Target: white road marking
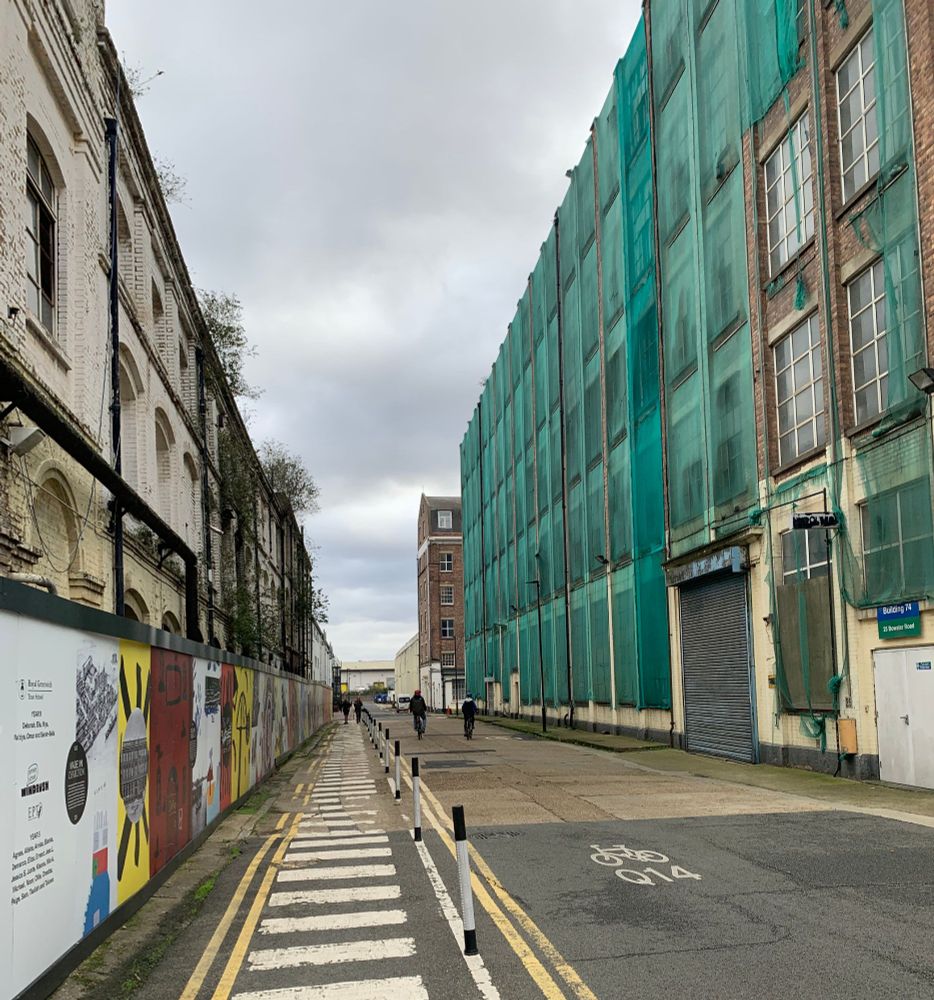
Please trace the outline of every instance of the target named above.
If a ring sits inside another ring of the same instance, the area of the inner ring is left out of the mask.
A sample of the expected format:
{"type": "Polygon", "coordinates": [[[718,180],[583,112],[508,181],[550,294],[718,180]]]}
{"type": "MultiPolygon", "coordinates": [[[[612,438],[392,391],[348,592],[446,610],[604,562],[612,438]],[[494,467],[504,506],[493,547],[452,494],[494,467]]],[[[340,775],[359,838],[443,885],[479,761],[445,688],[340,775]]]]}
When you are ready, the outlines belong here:
{"type": "Polygon", "coordinates": [[[273,892],[269,899],[270,907],[301,905],[322,905],[393,900],[401,898],[401,887],[397,885],[375,885],[332,889],[273,892]]]}
{"type": "Polygon", "coordinates": [[[421,977],[415,976],[353,982],[334,983],[318,986],[304,986],[265,990],[236,994],[233,1000],[428,1000],[428,994],[424,987],[421,977]]]}
{"type": "Polygon", "coordinates": [[[353,879],[392,877],[396,876],[396,867],[392,864],[376,864],[372,865],[358,865],[318,868],[308,868],[284,870],[280,871],[277,876],[277,881],[288,882],[353,879]]]}
{"type": "Polygon", "coordinates": [[[389,857],[393,854],[390,847],[364,847],[360,848],[316,851],[307,852],[290,850],[286,855],[286,861],[293,862],[309,862],[347,860],[356,860],[389,857]]]}
{"type": "Polygon", "coordinates": [[[290,844],[290,851],[316,849],[324,847],[354,846],[360,844],[387,844],[389,839],[386,834],[368,836],[359,834],[352,836],[343,835],[326,839],[294,841],[290,844]]]}
{"type": "Polygon", "coordinates": [[[400,909],[373,910],[287,918],[271,918],[263,920],[259,925],[258,932],[264,934],[295,933],[317,931],[346,930],[357,928],[399,925],[404,924],[407,919],[405,911],[400,909]]]}
{"type": "MultiPolygon", "coordinates": [[[[335,830],[306,830],[300,827],[299,836],[305,838],[328,838],[333,837],[350,838],[367,837],[377,835],[385,835],[386,831],[382,829],[362,830],[339,829],[335,830]]],[[[293,842],[293,847],[298,847],[302,845],[293,842]]]]}
{"type": "Polygon", "coordinates": [[[300,832],[304,834],[306,830],[314,829],[318,829],[347,827],[361,825],[374,825],[376,821],[370,820],[361,820],[347,819],[329,818],[326,820],[305,820],[300,822],[299,827],[300,832]]]}
{"type": "Polygon", "coordinates": [[[360,961],[370,961],[409,957],[415,954],[415,938],[408,937],[382,940],[369,940],[342,942],[327,944],[256,950],[250,953],[247,960],[252,971],[263,971],[312,965],[329,965],[360,961]]]}
{"type": "MultiPolygon", "coordinates": [[[[424,842],[414,842],[420,857],[428,875],[442,912],[459,946],[463,944],[463,924],[456,907],[448,892],[424,842]]],[[[485,1000],[500,1000],[500,994],[480,956],[464,956],[462,956],[478,989],[485,1000]]]]}

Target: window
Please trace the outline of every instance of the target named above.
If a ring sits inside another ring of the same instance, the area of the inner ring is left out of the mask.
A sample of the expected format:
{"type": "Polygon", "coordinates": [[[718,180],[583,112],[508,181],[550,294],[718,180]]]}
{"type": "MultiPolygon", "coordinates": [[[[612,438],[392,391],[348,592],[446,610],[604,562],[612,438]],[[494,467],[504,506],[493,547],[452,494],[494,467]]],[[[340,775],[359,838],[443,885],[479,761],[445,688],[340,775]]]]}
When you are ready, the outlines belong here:
{"type": "Polygon", "coordinates": [[[873,32],[870,28],[837,71],[837,88],[840,146],[844,202],[848,200],[879,171],[879,153],[874,70],[873,32]]]}
{"type": "Polygon", "coordinates": [[[826,577],[829,573],[829,563],[830,559],[828,537],[825,528],[802,530],[789,530],[781,534],[782,566],[782,583],[787,585],[801,579],[809,579],[817,577],[826,577]]]}
{"type": "Polygon", "coordinates": [[[453,521],[452,512],[448,510],[440,510],[437,512],[438,528],[444,530],[450,530],[453,526],[453,521]]]}
{"type": "Polygon", "coordinates": [[[886,318],[883,264],[881,258],[859,275],[847,286],[854,394],[857,423],[861,424],[884,411],[887,405],[887,385],[888,363],[886,336],[886,318]]]}
{"type": "Polygon", "coordinates": [[[868,598],[882,600],[919,595],[925,591],[925,585],[930,576],[930,567],[934,562],[934,539],[932,529],[932,505],[927,479],[919,479],[867,500],[860,508],[864,567],[868,598]]]}
{"type": "Polygon", "coordinates": [[[440,557],[440,570],[443,572],[453,572],[453,553],[442,553],[440,557]]]}
{"type": "Polygon", "coordinates": [[[450,618],[443,618],[441,621],[441,639],[454,639],[454,620],[450,618]]]}
{"type": "Polygon", "coordinates": [[[768,243],[770,275],[774,275],[814,233],[813,188],[808,114],[804,113],[764,164],[765,175],[768,243]]]}
{"type": "Polygon", "coordinates": [[[825,443],[825,429],[821,350],[818,319],[815,314],[789,334],[777,342],[774,348],[779,438],[779,458],[782,465],[825,443]]]}
{"type": "Polygon", "coordinates": [[[443,652],[441,655],[441,667],[455,667],[455,654],[452,652],[443,652]]]}
{"type": "Polygon", "coordinates": [[[443,606],[453,606],[454,602],[454,590],[453,586],[447,585],[442,585],[440,588],[440,604],[443,606]]]}
{"type": "Polygon", "coordinates": [[[55,192],[50,173],[40,152],[31,138],[27,138],[26,223],[26,241],[27,305],[31,313],[51,333],[54,329],[55,308],[56,256],[55,250],[56,238],[55,192]]]}

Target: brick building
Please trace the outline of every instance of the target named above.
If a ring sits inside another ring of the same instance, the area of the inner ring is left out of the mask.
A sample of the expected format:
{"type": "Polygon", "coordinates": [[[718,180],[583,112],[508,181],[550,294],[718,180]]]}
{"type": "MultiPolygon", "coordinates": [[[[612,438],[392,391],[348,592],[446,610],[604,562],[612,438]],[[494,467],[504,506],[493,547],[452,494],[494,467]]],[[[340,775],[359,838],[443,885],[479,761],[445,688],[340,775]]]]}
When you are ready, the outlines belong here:
{"type": "Polygon", "coordinates": [[[459,497],[427,497],[422,495],[419,509],[417,562],[418,582],[418,652],[420,686],[430,707],[439,710],[460,702],[464,696],[464,626],[463,551],[461,521],[461,501],[459,497]]]}
{"type": "Polygon", "coordinates": [[[4,124],[0,136],[0,400],[0,437],[11,444],[0,449],[0,571],[68,598],[311,675],[316,663],[324,683],[333,654],[311,614],[310,561],[289,499],[273,489],[260,464],[216,355],[174,229],[131,92],[105,24],[103,0],[51,0],[47,3],[7,2],[0,10],[0,100],[4,124]]]}
{"type": "Polygon", "coordinates": [[[649,0],[534,269],[461,447],[469,684],[480,683],[489,708],[534,714],[536,702],[571,721],[669,738],[690,749],[751,761],[786,763],[934,786],[929,746],[934,689],[925,687],[934,648],[934,451],[930,400],[923,389],[934,352],[934,308],[922,289],[931,287],[934,117],[933,16],[928,0],[805,0],[759,4],[727,0],[649,0]],[[541,653],[532,624],[539,603],[544,625],[541,653]],[[535,677],[542,656],[545,692],[535,677]]]}

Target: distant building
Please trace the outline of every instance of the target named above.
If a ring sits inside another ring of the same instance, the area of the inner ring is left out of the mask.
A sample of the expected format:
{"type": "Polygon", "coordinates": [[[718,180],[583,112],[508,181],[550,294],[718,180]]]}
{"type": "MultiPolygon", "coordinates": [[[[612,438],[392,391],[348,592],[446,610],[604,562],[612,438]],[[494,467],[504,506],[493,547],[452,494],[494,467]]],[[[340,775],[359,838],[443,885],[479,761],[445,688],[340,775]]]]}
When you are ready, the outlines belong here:
{"type": "Polygon", "coordinates": [[[419,634],[417,633],[397,652],[394,663],[395,689],[399,694],[411,695],[416,689],[420,688],[419,667],[419,634]]]}
{"type": "Polygon", "coordinates": [[[381,686],[386,689],[392,689],[394,685],[394,660],[384,660],[368,661],[360,660],[358,661],[344,661],[341,666],[341,682],[349,692],[368,690],[381,686]]]}
{"type": "Polygon", "coordinates": [[[422,494],[419,513],[417,564],[418,569],[419,685],[430,707],[441,710],[464,697],[464,668],[463,551],[462,545],[461,502],[460,497],[427,497],[422,494]]]}

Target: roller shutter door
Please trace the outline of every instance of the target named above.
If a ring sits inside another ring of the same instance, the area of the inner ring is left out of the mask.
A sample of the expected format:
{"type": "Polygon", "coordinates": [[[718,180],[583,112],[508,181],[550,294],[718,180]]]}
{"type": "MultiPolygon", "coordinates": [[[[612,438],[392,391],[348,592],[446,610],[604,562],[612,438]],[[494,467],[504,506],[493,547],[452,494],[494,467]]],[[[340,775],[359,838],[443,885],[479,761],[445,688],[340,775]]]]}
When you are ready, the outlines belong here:
{"type": "Polygon", "coordinates": [[[686,740],[688,750],[752,762],[756,761],[756,744],[753,723],[753,709],[750,683],[749,632],[745,573],[707,577],[702,583],[694,583],[680,587],[681,634],[686,740]]]}

